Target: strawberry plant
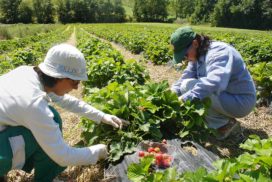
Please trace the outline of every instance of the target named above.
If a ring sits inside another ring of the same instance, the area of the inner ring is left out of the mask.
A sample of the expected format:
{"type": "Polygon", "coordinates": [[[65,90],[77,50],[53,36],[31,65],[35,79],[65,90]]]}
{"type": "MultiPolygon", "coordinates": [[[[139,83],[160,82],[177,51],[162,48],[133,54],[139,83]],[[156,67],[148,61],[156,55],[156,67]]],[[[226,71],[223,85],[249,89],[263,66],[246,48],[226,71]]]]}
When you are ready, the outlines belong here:
{"type": "Polygon", "coordinates": [[[179,174],[177,174],[177,172],[175,168],[167,168],[166,170],[162,171],[158,171],[152,170],[152,168],[151,167],[154,161],[154,158],[150,156],[148,156],[140,159],[140,163],[138,164],[134,163],[130,165],[129,165],[127,174],[130,181],[135,182],[181,182],[181,180],[179,178],[179,174]]]}
{"type": "MultiPolygon", "coordinates": [[[[179,132],[188,132],[186,135],[190,136],[190,132],[196,130],[195,132],[201,131],[199,127],[202,126],[203,119],[201,120],[205,113],[205,108],[203,104],[195,105],[193,102],[192,105],[188,102],[181,104],[176,94],[170,91],[168,83],[165,81],[160,83],[148,83],[145,85],[132,85],[129,81],[123,84],[111,83],[106,87],[99,90],[89,90],[89,96],[85,96],[85,101],[92,104],[95,107],[107,113],[109,113],[130,121],[130,125],[122,130],[112,130],[109,126],[101,125],[95,127],[93,123],[86,119],[83,119],[82,124],[84,131],[82,134],[83,139],[86,145],[89,145],[97,143],[104,143],[109,144],[110,148],[115,154],[111,154],[110,159],[112,161],[116,161],[126,153],[130,153],[141,140],[149,139],[160,142],[164,134],[169,134],[168,130],[174,129],[169,133],[178,137],[179,132]],[[183,119],[186,119],[186,124],[184,124],[183,119]],[[193,124],[187,124],[190,120],[193,124]],[[184,117],[188,114],[189,112],[189,117],[184,117]]],[[[202,129],[203,133],[207,130],[202,129]]]]}
{"type": "Polygon", "coordinates": [[[255,80],[257,87],[257,95],[258,99],[257,103],[260,105],[264,105],[269,106],[269,105],[272,100],[272,62],[267,62],[269,63],[262,62],[264,63],[258,63],[254,65],[255,66],[249,68],[252,73],[253,79],[255,80]]]}
{"type": "Polygon", "coordinates": [[[94,87],[101,88],[112,82],[125,83],[123,82],[129,81],[133,83],[140,84],[144,84],[149,78],[148,72],[138,63],[134,60],[124,60],[120,53],[112,48],[109,44],[103,43],[94,38],[90,38],[87,42],[80,44],[80,47],[85,55],[87,62],[87,68],[88,80],[84,83],[89,87],[94,87]]]}

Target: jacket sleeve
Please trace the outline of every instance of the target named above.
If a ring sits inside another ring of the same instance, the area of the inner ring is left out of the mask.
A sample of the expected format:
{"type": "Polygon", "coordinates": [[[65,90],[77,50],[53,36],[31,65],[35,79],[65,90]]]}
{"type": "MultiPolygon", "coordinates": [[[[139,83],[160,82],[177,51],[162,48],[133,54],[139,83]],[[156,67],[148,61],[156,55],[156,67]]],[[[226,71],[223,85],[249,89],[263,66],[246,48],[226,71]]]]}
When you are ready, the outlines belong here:
{"type": "Polygon", "coordinates": [[[91,106],[85,102],[78,99],[74,97],[67,94],[66,94],[63,96],[57,96],[56,94],[52,93],[48,94],[48,95],[51,99],[54,102],[61,107],[69,111],[80,115],[88,118],[94,121],[98,124],[102,121],[101,120],[105,113],[91,106]]]}
{"type": "Polygon", "coordinates": [[[197,98],[202,99],[211,95],[212,94],[218,94],[222,91],[226,90],[227,87],[230,79],[232,68],[233,62],[233,58],[231,50],[229,48],[225,48],[215,53],[207,60],[206,65],[207,75],[206,77],[202,77],[200,78],[198,83],[194,86],[192,90],[182,95],[183,100],[191,100],[195,98],[197,98]]]}
{"type": "Polygon", "coordinates": [[[181,85],[184,79],[193,78],[197,78],[196,68],[196,64],[191,62],[189,62],[186,68],[183,72],[181,78],[178,80],[171,86],[171,90],[177,94],[179,97],[182,94],[180,88],[181,85]]]}
{"type": "Polygon", "coordinates": [[[76,165],[84,165],[95,164],[99,159],[99,151],[94,150],[88,147],[82,148],[76,148],[68,146],[63,139],[62,134],[57,123],[53,119],[53,114],[49,108],[47,102],[39,99],[33,103],[30,107],[26,108],[22,111],[22,119],[25,126],[26,127],[31,130],[32,133],[38,143],[46,154],[54,161],[61,166],[76,165]]]}

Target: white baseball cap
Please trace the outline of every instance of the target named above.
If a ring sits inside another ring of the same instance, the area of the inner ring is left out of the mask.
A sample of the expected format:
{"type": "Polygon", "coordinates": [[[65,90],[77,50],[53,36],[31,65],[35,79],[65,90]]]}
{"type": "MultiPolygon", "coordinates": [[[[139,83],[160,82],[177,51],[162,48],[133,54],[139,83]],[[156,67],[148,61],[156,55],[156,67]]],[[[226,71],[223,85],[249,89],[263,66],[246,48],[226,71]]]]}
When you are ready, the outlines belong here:
{"type": "Polygon", "coordinates": [[[84,55],[75,47],[69,44],[64,43],[62,44],[56,45],[49,49],[44,60],[44,62],[40,63],[38,67],[40,68],[42,72],[49,76],[56,78],[69,78],[73,80],[88,80],[88,78],[86,72],[86,62],[84,58],[84,55]]]}

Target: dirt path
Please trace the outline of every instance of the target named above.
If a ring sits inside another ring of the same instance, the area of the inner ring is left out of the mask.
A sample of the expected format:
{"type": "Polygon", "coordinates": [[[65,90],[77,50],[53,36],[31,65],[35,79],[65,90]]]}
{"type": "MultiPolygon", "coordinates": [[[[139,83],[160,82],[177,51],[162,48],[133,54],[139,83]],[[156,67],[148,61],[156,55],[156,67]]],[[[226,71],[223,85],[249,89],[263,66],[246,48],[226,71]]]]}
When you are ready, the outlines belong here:
{"type": "Polygon", "coordinates": [[[119,44],[114,42],[110,42],[106,40],[96,36],[88,33],[89,35],[98,39],[102,41],[103,42],[110,43],[114,49],[118,50],[124,57],[125,60],[132,59],[134,59],[143,64],[143,66],[145,66],[149,73],[152,81],[159,82],[163,80],[168,80],[169,84],[170,85],[180,77],[181,73],[177,71],[173,68],[166,65],[155,65],[153,64],[149,61],[144,58],[143,54],[134,54],[129,51],[119,44]]]}

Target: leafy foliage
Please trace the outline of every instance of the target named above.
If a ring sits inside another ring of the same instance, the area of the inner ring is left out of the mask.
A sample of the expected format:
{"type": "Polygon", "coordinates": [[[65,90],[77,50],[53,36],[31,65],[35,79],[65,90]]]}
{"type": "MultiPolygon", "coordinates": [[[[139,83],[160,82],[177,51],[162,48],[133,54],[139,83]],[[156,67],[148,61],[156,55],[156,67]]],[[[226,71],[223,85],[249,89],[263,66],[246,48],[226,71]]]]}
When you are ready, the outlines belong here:
{"type": "Polygon", "coordinates": [[[194,130],[198,132],[206,130],[202,128],[205,123],[203,117],[206,111],[204,105],[199,102],[195,104],[188,102],[182,104],[179,102],[176,94],[170,91],[168,83],[165,81],[160,83],[148,83],[144,85],[132,85],[129,81],[123,84],[119,84],[115,82],[110,84],[100,90],[89,90],[89,96],[85,97],[85,101],[91,104],[95,107],[107,113],[109,113],[130,121],[130,125],[122,130],[114,130],[104,125],[94,126],[94,123],[86,119],[83,119],[82,124],[85,130],[82,134],[85,144],[105,143],[110,145],[110,151],[112,151],[110,158],[111,161],[116,161],[125,154],[133,152],[137,144],[144,139],[150,139],[156,141],[160,141],[165,134],[172,133],[173,136],[178,136],[180,132],[186,132],[183,136],[190,137],[194,130]]]}
{"type": "Polygon", "coordinates": [[[137,21],[148,22],[161,22],[165,21],[168,14],[166,9],[168,4],[168,1],[164,0],[135,0],[133,12],[134,16],[137,21]]]}
{"type": "Polygon", "coordinates": [[[109,44],[103,43],[94,38],[92,40],[90,37],[89,41],[85,42],[80,45],[80,48],[85,55],[87,62],[88,81],[84,83],[89,87],[96,87],[101,88],[112,82],[125,83],[123,82],[129,81],[136,84],[144,84],[149,78],[148,72],[138,63],[134,59],[128,60],[124,60],[121,54],[117,51],[112,48],[109,44]]]}
{"type": "Polygon", "coordinates": [[[256,83],[257,87],[258,104],[260,105],[264,105],[269,106],[269,105],[272,100],[272,62],[267,62],[269,63],[262,62],[264,63],[258,63],[253,66],[255,67],[250,67],[250,70],[256,83]]]}
{"type": "Polygon", "coordinates": [[[134,164],[136,163],[131,164],[128,168],[128,172],[127,174],[130,181],[135,182],[180,182],[182,181],[178,179],[179,175],[177,173],[175,168],[169,168],[164,171],[154,171],[149,169],[154,161],[154,158],[150,157],[145,157],[141,159],[139,164],[134,164]]]}

